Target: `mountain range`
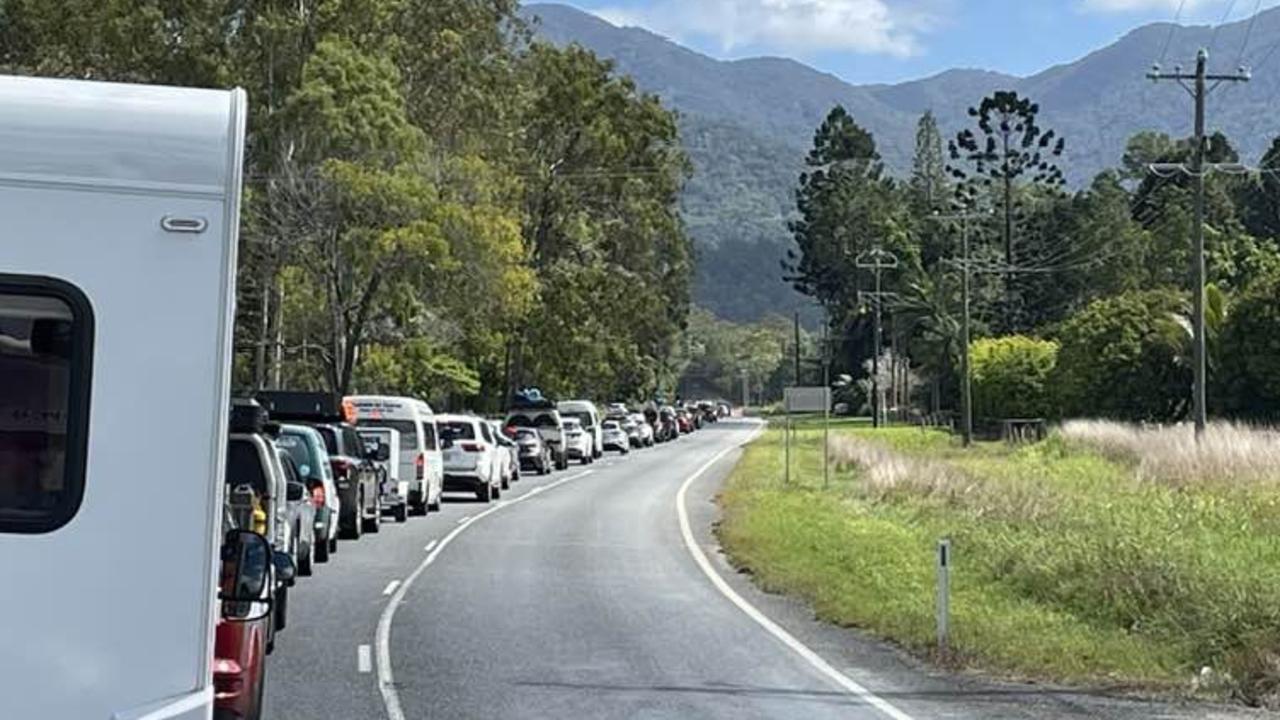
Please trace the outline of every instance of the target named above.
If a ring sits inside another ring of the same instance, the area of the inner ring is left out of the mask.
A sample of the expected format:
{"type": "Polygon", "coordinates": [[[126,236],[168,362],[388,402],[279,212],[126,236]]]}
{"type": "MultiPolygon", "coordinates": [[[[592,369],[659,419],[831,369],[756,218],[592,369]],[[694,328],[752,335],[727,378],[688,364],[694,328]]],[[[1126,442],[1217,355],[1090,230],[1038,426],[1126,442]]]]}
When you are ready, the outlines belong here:
{"type": "MultiPolygon", "coordinates": [[[[1127,138],[1149,128],[1182,137],[1192,132],[1192,104],[1187,94],[1171,83],[1154,84],[1144,76],[1166,47],[1169,67],[1179,58],[1190,68],[1198,48],[1212,46],[1211,72],[1235,71],[1247,33],[1250,39],[1242,63],[1255,66],[1251,83],[1220,87],[1209,99],[1208,128],[1225,132],[1246,161],[1256,161],[1280,132],[1280,117],[1272,111],[1280,95],[1280,8],[1265,11],[1253,19],[1213,27],[1148,24],[1077,60],[1024,78],[981,69],[954,69],[923,79],[895,84],[855,85],[790,59],[766,57],[721,62],[641,28],[615,26],[591,14],[562,4],[533,4],[523,9],[539,37],[557,44],[578,43],[611,60],[643,90],[657,94],[680,114],[682,138],[695,167],[681,205],[700,257],[694,300],[724,318],[752,321],[770,312],[788,313],[809,304],[783,282],[780,262],[791,242],[785,222],[794,210],[793,190],[815,128],[834,105],[843,105],[859,124],[871,131],[890,172],[905,176],[912,160],[916,121],[925,110],[933,111],[946,137],[951,137],[968,122],[967,109],[995,90],[1013,90],[1040,103],[1042,124],[1066,138],[1068,148],[1060,162],[1072,186],[1081,187],[1100,171],[1119,164],[1127,138]]],[[[993,61],[998,61],[1000,38],[992,38],[993,61]]]]}

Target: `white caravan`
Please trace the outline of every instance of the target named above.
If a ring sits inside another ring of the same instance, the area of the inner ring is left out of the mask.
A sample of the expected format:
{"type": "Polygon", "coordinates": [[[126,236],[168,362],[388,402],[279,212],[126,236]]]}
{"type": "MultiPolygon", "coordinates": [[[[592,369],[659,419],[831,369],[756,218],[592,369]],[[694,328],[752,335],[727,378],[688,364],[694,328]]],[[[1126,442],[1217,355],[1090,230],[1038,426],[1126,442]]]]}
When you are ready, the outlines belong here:
{"type": "Polygon", "coordinates": [[[439,510],[444,485],[444,466],[442,453],[438,444],[435,414],[427,403],[413,398],[382,396],[354,396],[344,399],[352,403],[356,414],[357,428],[386,427],[399,430],[401,438],[400,456],[401,476],[409,479],[409,506],[418,514],[439,510]]]}
{"type": "Polygon", "coordinates": [[[0,717],[48,720],[204,720],[213,712],[212,668],[225,455],[227,446],[234,288],[246,103],[244,93],[11,77],[0,78],[0,481],[0,717]]]}

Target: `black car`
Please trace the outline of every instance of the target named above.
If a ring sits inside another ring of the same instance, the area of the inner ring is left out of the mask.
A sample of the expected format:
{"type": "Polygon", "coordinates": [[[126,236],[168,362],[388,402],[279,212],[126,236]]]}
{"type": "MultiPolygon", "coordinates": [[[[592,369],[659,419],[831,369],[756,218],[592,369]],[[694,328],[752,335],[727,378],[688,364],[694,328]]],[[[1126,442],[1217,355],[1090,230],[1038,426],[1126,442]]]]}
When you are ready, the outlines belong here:
{"type": "Polygon", "coordinates": [[[260,393],[257,398],[270,412],[274,419],[309,425],[318,431],[326,446],[340,502],[339,524],[341,533],[349,539],[358,539],[363,532],[378,532],[381,524],[381,495],[377,467],[353,424],[354,411],[335,396],[325,393],[272,391],[260,393]]]}

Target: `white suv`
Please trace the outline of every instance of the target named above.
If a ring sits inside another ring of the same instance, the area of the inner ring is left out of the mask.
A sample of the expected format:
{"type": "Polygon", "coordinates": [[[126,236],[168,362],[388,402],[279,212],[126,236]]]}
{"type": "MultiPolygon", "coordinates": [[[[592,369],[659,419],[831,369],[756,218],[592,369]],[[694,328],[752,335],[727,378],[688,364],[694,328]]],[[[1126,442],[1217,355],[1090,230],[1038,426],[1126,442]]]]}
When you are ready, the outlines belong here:
{"type": "Polygon", "coordinates": [[[444,490],[449,491],[472,491],[483,503],[501,497],[501,454],[507,451],[498,445],[493,429],[488,422],[478,417],[461,415],[436,415],[436,421],[443,443],[444,469],[444,490]]]}
{"type": "Polygon", "coordinates": [[[563,423],[566,454],[569,459],[577,459],[583,464],[591,464],[594,460],[593,450],[594,442],[591,433],[587,432],[578,419],[574,418],[564,418],[563,423]]]}

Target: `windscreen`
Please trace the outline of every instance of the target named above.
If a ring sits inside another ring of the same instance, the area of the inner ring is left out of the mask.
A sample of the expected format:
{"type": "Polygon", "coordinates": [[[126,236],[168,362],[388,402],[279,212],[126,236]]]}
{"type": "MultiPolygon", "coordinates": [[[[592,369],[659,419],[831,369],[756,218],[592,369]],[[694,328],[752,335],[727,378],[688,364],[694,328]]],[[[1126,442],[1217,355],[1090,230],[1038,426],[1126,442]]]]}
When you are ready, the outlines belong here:
{"type": "MultiPolygon", "coordinates": [[[[418,449],[418,436],[416,423],[410,420],[362,419],[358,423],[358,427],[375,427],[395,429],[401,434],[400,442],[402,451],[418,449]]],[[[429,429],[430,425],[423,425],[429,429]]]]}
{"type": "Polygon", "coordinates": [[[583,427],[592,427],[591,417],[590,413],[582,412],[562,412],[561,416],[566,419],[573,418],[578,420],[583,427]]]}
{"type": "Polygon", "coordinates": [[[476,438],[474,427],[472,423],[459,421],[439,423],[441,437],[452,440],[470,440],[476,438]]]}
{"type": "Polygon", "coordinates": [[[283,432],[276,440],[277,446],[288,454],[299,468],[306,467],[313,470],[310,455],[305,438],[298,434],[283,432]]]}
{"type": "Polygon", "coordinates": [[[226,484],[233,487],[247,484],[253,488],[256,493],[265,496],[270,494],[267,477],[264,473],[258,450],[252,442],[245,440],[231,440],[228,446],[226,473],[226,484]]]}
{"type": "Polygon", "coordinates": [[[336,433],[333,428],[326,426],[320,426],[316,428],[321,436],[325,445],[327,452],[331,455],[340,455],[338,448],[338,443],[336,433]]]}

